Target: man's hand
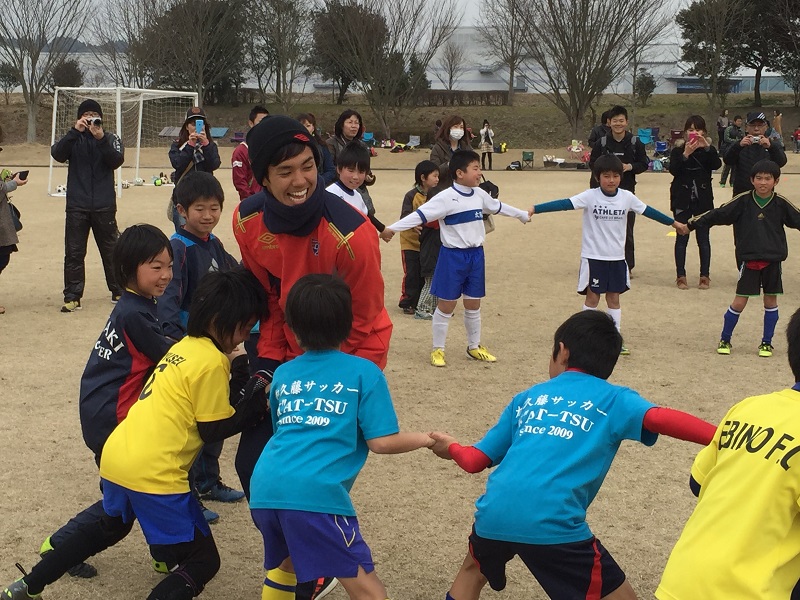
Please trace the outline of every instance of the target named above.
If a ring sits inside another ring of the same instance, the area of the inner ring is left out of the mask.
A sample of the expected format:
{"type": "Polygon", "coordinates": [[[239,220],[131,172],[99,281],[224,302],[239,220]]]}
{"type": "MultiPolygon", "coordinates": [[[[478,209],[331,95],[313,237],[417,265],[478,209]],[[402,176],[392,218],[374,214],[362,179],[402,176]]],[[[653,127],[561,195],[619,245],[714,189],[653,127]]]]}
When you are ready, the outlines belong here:
{"type": "Polygon", "coordinates": [[[740,142],[740,146],[744,147],[752,145],[753,141],[752,140],[752,136],[747,135],[749,136],[745,136],[740,142]]]}
{"type": "Polygon", "coordinates": [[[76,122],[74,126],[75,129],[81,132],[83,132],[87,130],[88,124],[87,126],[87,121],[85,118],[81,117],[76,122]]]}
{"type": "Polygon", "coordinates": [[[760,140],[759,143],[762,147],[767,148],[771,147],[771,141],[769,137],[767,136],[762,135],[760,140]]]}
{"type": "Polygon", "coordinates": [[[395,234],[395,232],[394,231],[388,228],[385,228],[379,235],[380,238],[385,242],[389,243],[395,234]]]}
{"type": "Polygon", "coordinates": [[[104,137],[105,133],[101,125],[91,124],[88,128],[93,137],[98,140],[102,139],[104,137]]]}
{"type": "Polygon", "coordinates": [[[623,163],[623,172],[627,172],[632,170],[632,165],[629,163],[623,163]]]}

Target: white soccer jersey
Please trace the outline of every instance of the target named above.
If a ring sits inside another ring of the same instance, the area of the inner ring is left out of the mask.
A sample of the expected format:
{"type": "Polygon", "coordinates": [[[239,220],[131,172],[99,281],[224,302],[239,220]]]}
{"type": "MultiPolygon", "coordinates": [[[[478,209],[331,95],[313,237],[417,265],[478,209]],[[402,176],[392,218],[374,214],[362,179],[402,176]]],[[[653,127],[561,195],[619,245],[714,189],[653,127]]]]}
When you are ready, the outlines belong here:
{"type": "Polygon", "coordinates": [[[326,191],[330,192],[341,198],[363,214],[367,215],[368,210],[361,194],[358,190],[351,190],[342,185],[338,180],[327,187],[326,191]]]}
{"type": "Polygon", "coordinates": [[[600,188],[593,188],[569,198],[575,209],[583,209],[582,245],[581,254],[582,258],[605,260],[625,260],[624,250],[626,235],[627,215],[629,210],[641,215],[648,206],[630,192],[619,188],[614,196],[606,196],[600,188]]]}
{"type": "Polygon", "coordinates": [[[525,223],[529,220],[527,212],[504,204],[479,188],[472,188],[455,184],[439,193],[422,205],[414,212],[387,228],[393,231],[403,231],[438,219],[440,227],[440,235],[443,246],[450,248],[472,248],[482,246],[485,239],[484,214],[502,214],[514,217],[525,223]]]}

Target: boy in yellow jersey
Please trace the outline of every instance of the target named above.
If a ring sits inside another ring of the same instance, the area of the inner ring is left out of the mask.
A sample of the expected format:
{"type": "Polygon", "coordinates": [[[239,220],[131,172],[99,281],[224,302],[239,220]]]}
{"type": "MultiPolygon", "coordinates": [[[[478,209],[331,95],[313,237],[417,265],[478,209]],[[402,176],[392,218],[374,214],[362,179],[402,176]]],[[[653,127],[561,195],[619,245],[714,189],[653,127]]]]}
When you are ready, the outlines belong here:
{"type": "Polygon", "coordinates": [[[656,595],[660,600],[706,600],[722,598],[726,600],[794,600],[800,596],[800,309],[793,314],[787,329],[788,359],[796,383],[792,388],[746,399],[731,407],[719,426],[712,443],[698,454],[691,469],[690,487],[699,500],[670,556],[656,595]]]}

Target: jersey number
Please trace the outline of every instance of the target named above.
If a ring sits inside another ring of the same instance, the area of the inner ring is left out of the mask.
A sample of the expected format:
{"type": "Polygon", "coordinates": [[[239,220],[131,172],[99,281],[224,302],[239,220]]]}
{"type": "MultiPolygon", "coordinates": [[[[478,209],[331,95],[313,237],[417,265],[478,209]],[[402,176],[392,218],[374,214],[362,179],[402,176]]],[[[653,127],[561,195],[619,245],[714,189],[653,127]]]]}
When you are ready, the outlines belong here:
{"type": "Polygon", "coordinates": [[[161,372],[167,368],[167,363],[159,363],[153,372],[144,386],[142,391],[138,399],[143,400],[150,396],[152,392],[152,386],[157,373],[161,372]]]}

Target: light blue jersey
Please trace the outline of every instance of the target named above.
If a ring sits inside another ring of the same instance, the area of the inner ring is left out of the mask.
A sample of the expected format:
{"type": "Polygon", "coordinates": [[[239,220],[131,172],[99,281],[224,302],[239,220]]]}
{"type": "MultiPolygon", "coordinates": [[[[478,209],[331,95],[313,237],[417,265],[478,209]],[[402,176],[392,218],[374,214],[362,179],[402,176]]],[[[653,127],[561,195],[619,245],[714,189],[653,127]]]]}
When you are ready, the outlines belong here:
{"type": "Polygon", "coordinates": [[[366,440],[399,433],[399,427],[385,377],[378,367],[368,360],[332,350],[305,353],[278,368],[275,372],[270,393],[270,405],[274,432],[257,463],[251,481],[250,507],[298,510],[348,516],[356,515],[349,492],[368,455],[366,440]]]}
{"type": "Polygon", "coordinates": [[[644,415],[653,405],[634,391],[578,371],[568,371],[515,396],[503,412],[498,422],[475,446],[487,455],[497,467],[488,478],[486,492],[476,501],[475,530],[481,538],[540,545],[571,543],[590,539],[592,534],[585,520],[586,511],[602,484],[622,440],[631,439],[652,446],[658,437],[642,427],[644,415]]]}

